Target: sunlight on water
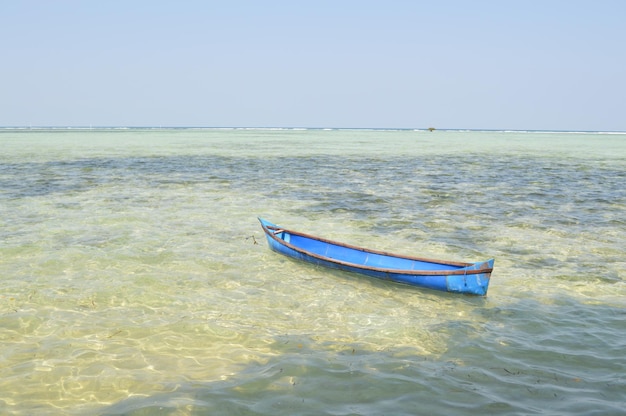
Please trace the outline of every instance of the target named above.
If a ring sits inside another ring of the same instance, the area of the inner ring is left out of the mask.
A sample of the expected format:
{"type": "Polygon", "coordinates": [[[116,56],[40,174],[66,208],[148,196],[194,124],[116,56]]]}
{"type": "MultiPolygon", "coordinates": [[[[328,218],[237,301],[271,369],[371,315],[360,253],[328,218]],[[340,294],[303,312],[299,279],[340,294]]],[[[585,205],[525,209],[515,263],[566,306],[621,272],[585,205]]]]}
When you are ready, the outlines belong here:
{"type": "Polygon", "coordinates": [[[19,414],[415,414],[415,409],[431,414],[488,412],[503,415],[540,412],[618,414],[626,397],[624,319],[626,315],[624,275],[625,143],[621,135],[555,133],[274,130],[176,130],[1,131],[0,180],[0,271],[4,287],[0,295],[0,413],[19,414]],[[370,248],[461,261],[497,259],[488,296],[484,298],[438,293],[309,266],[269,252],[256,219],[257,214],[291,228],[370,248]]]}

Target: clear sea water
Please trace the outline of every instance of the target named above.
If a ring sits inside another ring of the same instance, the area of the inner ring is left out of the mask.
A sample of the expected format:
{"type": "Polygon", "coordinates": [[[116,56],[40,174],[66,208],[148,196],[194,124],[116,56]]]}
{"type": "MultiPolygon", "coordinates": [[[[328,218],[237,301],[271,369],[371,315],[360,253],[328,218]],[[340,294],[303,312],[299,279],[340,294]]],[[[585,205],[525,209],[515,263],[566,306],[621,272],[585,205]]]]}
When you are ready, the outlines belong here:
{"type": "Polygon", "coordinates": [[[487,414],[510,415],[623,415],[626,401],[626,134],[542,132],[262,129],[2,129],[0,141],[0,413],[19,415],[417,415],[487,414]],[[460,261],[497,260],[487,297],[474,297],[424,290],[302,264],[269,251],[256,216],[312,234],[387,251],[460,261]]]}

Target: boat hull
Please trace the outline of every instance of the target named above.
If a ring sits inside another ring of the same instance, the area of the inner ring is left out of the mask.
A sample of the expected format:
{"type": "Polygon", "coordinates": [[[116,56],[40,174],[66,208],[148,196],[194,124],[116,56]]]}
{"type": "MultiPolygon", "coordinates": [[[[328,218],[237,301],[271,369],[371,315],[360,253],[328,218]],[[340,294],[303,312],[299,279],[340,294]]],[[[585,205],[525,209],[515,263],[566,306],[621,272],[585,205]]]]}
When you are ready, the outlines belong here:
{"type": "Polygon", "coordinates": [[[461,263],[404,256],[366,249],[332,241],[285,229],[259,218],[269,246],[271,250],[289,257],[325,267],[361,274],[377,278],[436,290],[485,296],[487,292],[494,263],[493,259],[487,261],[474,263],[461,263]]]}

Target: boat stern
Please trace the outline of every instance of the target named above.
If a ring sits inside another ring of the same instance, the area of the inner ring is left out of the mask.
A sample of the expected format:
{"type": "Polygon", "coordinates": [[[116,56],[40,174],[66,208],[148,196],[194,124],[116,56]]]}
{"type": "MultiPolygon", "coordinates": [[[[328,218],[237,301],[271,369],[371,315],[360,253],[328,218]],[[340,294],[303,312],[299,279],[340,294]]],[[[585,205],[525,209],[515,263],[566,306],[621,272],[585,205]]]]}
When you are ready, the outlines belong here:
{"type": "Polygon", "coordinates": [[[494,259],[483,262],[479,262],[465,268],[466,271],[484,270],[484,273],[458,274],[447,276],[447,291],[452,292],[470,294],[482,296],[486,296],[488,289],[491,275],[494,263],[494,259]]]}

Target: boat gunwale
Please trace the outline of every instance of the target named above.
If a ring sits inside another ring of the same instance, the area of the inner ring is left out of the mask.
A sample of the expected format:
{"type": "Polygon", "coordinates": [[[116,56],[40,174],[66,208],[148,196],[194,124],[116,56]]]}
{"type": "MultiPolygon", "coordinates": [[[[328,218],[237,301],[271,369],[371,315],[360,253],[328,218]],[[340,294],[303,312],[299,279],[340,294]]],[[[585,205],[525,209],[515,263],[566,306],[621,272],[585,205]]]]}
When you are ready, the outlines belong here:
{"type": "Polygon", "coordinates": [[[487,268],[467,270],[466,268],[475,265],[476,263],[457,262],[401,255],[378,250],[370,249],[339,242],[288,229],[274,225],[267,225],[262,223],[262,227],[267,235],[280,244],[292,249],[298,252],[320,260],[344,266],[360,269],[390,274],[411,275],[438,276],[461,275],[470,275],[488,273],[492,273],[493,268],[487,268]],[[461,267],[461,269],[453,270],[415,270],[382,268],[357,264],[335,259],[325,256],[310,252],[292,244],[276,236],[282,232],[287,233],[358,251],[397,258],[461,267]]]}

